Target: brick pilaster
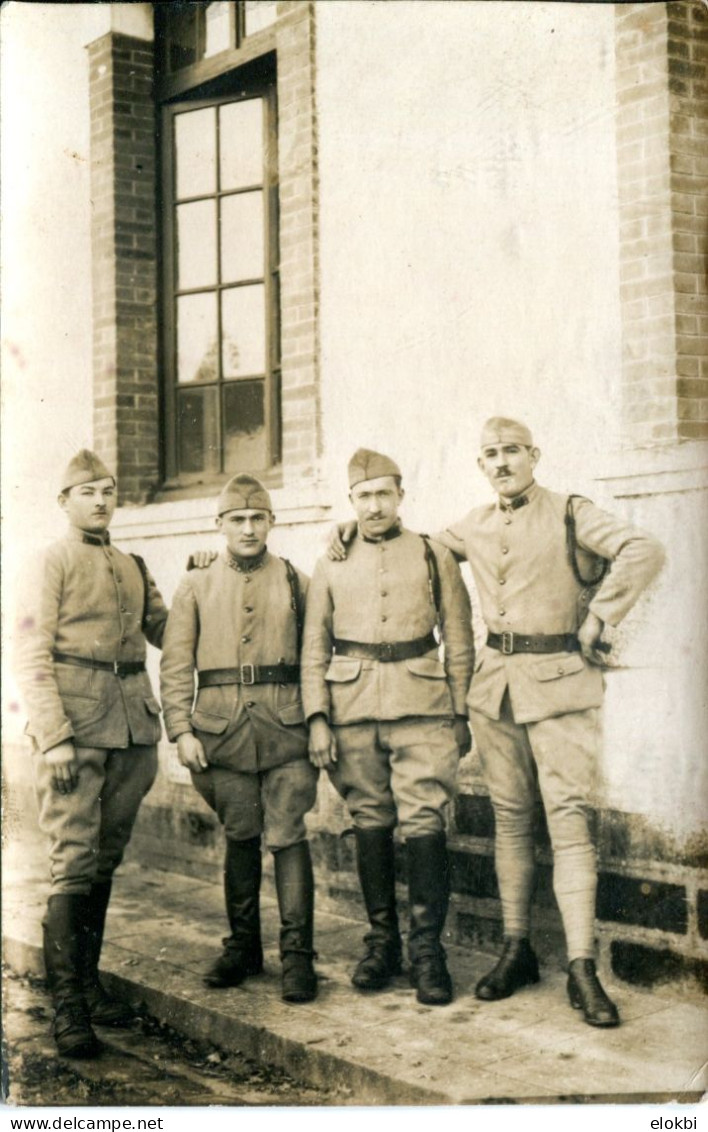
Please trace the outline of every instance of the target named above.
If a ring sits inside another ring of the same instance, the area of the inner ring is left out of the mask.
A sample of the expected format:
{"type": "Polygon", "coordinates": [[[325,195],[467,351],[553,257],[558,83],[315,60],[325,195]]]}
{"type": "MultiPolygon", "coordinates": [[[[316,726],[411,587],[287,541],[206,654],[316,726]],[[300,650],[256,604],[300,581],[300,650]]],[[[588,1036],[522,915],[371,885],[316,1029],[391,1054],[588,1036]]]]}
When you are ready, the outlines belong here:
{"type": "Polygon", "coordinates": [[[89,45],[90,88],[93,293],[94,445],[117,470],[121,503],[147,500],[159,481],[156,279],[157,262],[155,110],[152,98],[153,50],[151,43],[112,32],[89,45]]]}
{"type": "Polygon", "coordinates": [[[312,478],[320,451],[320,409],[318,312],[319,265],[318,254],[318,165],[315,95],[315,24],[313,4],[280,0],[277,30],[280,212],[281,318],[283,447],[283,464],[289,481],[312,478]]]}
{"type": "Polygon", "coordinates": [[[706,102],[706,13],[699,3],[682,2],[665,4],[625,4],[616,6],[617,142],[620,221],[620,281],[623,351],[623,432],[628,443],[639,445],[708,437],[708,400],[706,394],[706,321],[705,244],[706,184],[705,132],[708,109],[706,102]]]}

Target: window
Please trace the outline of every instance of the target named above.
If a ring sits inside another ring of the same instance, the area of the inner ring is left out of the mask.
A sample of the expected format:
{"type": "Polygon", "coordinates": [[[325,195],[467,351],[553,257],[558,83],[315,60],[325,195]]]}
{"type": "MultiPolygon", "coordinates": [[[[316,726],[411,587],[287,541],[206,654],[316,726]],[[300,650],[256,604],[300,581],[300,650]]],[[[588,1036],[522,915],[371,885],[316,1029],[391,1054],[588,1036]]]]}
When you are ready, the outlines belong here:
{"type": "MultiPolygon", "coordinates": [[[[167,485],[180,486],[212,481],[239,471],[266,472],[280,461],[280,370],[277,149],[275,68],[272,54],[187,91],[164,106],[162,119],[163,241],[163,367],[167,485]]],[[[161,37],[163,54],[170,64],[182,59],[187,66],[229,46],[240,18],[248,30],[250,7],[263,19],[276,5],[216,4],[181,6],[161,37]]]]}
{"type": "Polygon", "coordinates": [[[171,74],[232,49],[239,48],[245,39],[272,25],[277,17],[277,0],[241,0],[237,3],[220,1],[209,3],[174,3],[156,5],[157,44],[160,51],[159,62],[162,74],[171,74]]]}

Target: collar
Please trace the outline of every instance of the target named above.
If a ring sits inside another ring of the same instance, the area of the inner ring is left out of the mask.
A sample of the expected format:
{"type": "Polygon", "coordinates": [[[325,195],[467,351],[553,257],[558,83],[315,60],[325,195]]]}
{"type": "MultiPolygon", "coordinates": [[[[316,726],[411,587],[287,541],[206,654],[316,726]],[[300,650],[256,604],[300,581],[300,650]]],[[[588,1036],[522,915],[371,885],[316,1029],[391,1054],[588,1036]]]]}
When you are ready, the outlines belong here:
{"type": "Polygon", "coordinates": [[[538,490],[538,486],[533,480],[524,493],[512,498],[513,499],[505,500],[500,496],[498,498],[498,506],[501,511],[507,513],[514,511],[532,502],[536,495],[538,490]]]}
{"type": "Polygon", "coordinates": [[[238,573],[249,574],[254,573],[265,565],[269,558],[267,547],[256,557],[245,559],[240,557],[232,552],[226,546],[225,551],[226,561],[228,565],[238,573]]]}
{"type": "Polygon", "coordinates": [[[84,544],[96,546],[103,546],[110,545],[110,535],[107,530],[101,534],[96,534],[82,530],[78,528],[72,527],[70,531],[70,537],[84,544]]]}
{"type": "Polygon", "coordinates": [[[395,524],[382,535],[375,538],[368,537],[362,533],[359,527],[359,533],[363,541],[368,543],[377,544],[383,541],[388,541],[400,537],[403,532],[402,524],[400,520],[396,520],[395,524]]]}

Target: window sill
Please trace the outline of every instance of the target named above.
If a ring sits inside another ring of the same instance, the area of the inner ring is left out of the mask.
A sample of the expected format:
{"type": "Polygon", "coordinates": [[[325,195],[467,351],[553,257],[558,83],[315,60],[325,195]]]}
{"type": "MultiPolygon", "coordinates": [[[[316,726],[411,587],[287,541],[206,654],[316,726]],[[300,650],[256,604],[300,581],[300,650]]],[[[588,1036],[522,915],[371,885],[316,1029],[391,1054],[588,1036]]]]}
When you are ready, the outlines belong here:
{"type": "MultiPolygon", "coordinates": [[[[208,485],[202,484],[189,488],[175,489],[174,493],[163,491],[158,499],[146,505],[126,505],[117,509],[112,524],[112,532],[116,539],[157,538],[189,534],[213,533],[216,514],[216,500],[222,484],[217,482],[208,485]]],[[[263,480],[270,492],[277,524],[282,527],[321,522],[329,518],[332,505],[323,485],[313,481],[297,485],[275,486],[264,475],[263,480]]]]}

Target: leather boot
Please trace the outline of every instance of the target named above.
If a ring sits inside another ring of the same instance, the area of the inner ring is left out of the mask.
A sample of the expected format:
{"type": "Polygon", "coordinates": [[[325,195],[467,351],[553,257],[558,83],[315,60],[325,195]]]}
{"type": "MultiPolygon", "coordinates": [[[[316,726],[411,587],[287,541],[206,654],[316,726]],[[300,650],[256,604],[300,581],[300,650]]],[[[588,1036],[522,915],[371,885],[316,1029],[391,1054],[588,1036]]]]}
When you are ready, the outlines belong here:
{"type": "Polygon", "coordinates": [[[502,954],[494,968],[477,983],[475,990],[476,997],[485,1001],[494,1001],[508,997],[523,986],[538,983],[540,977],[537,958],[527,938],[505,938],[502,954]]]}
{"type": "Polygon", "coordinates": [[[203,981],[208,987],[221,988],[239,986],[247,976],[261,974],[263,967],[263,956],[261,939],[259,899],[262,869],[260,836],[242,841],[227,839],[224,872],[224,882],[226,909],[232,935],[223,940],[224,950],[222,954],[205,975],[203,981]]]}
{"type": "Polygon", "coordinates": [[[411,964],[410,976],[412,985],[416,988],[418,1002],[428,1005],[446,1005],[452,1001],[453,989],[446,963],[446,956],[440,940],[445,923],[449,900],[449,866],[444,831],[409,839],[407,843],[410,909],[409,956],[411,964]]]}
{"type": "Polygon", "coordinates": [[[89,1058],[98,1055],[101,1046],[91,1026],[89,1011],[84,994],[82,978],[85,963],[84,948],[88,898],[83,894],[56,894],[49,897],[46,914],[43,923],[44,955],[48,989],[52,997],[55,1011],[53,1032],[59,1054],[66,1057],[89,1058]]]}
{"type": "Polygon", "coordinates": [[[617,1008],[607,995],[598,979],[594,959],[579,958],[570,962],[567,986],[568,996],[572,1007],[583,1011],[585,1021],[590,1025],[602,1028],[611,1028],[620,1025],[620,1020],[617,1008]]]}
{"type": "Polygon", "coordinates": [[[89,1008],[91,1020],[94,1024],[110,1026],[129,1026],[135,1018],[135,1014],[128,1005],[110,997],[103,988],[99,978],[98,969],[104,933],[107,910],[111,892],[112,884],[108,882],[94,883],[87,899],[87,910],[86,933],[84,948],[84,974],[83,981],[85,997],[89,1008]]]}
{"type": "Polygon", "coordinates": [[[294,845],[279,850],[274,853],[275,876],[277,896],[281,920],[280,949],[282,965],[282,1000],[291,1003],[302,1003],[312,1001],[317,995],[317,976],[313,966],[314,880],[309,845],[305,840],[294,845]]]}
{"type": "Polygon", "coordinates": [[[393,829],[376,829],[355,829],[358,872],[366,909],[371,929],[364,937],[366,951],[352,975],[352,985],[363,991],[379,990],[387,986],[393,976],[402,974],[402,948],[396,906],[393,829]]]}

